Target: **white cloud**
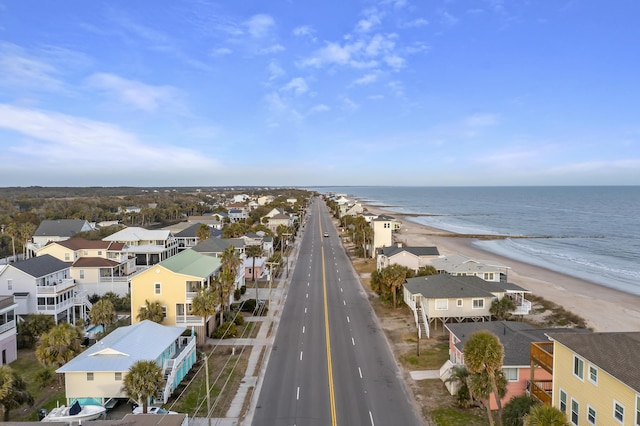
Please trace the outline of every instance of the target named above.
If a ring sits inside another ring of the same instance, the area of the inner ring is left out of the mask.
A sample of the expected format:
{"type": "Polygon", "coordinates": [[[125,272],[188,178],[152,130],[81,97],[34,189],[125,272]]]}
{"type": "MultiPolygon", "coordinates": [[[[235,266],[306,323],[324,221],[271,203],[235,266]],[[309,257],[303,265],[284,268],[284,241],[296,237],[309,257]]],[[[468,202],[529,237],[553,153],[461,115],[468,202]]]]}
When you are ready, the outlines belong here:
{"type": "Polygon", "coordinates": [[[405,47],[404,50],[407,54],[415,54],[423,52],[427,52],[431,50],[430,46],[423,42],[415,42],[405,47]]]}
{"type": "Polygon", "coordinates": [[[293,92],[296,96],[300,96],[308,91],[308,86],[304,78],[298,77],[294,78],[281,88],[282,90],[288,92],[293,92]]]}
{"type": "Polygon", "coordinates": [[[343,108],[344,109],[350,112],[354,112],[360,108],[360,105],[351,99],[347,97],[343,97],[341,100],[343,108]]]}
{"type": "Polygon", "coordinates": [[[39,59],[34,58],[23,49],[16,45],[8,43],[0,43],[0,79],[0,85],[11,89],[22,88],[36,89],[51,92],[65,91],[65,84],[55,75],[59,74],[59,70],[54,66],[39,59]]]}
{"type": "Polygon", "coordinates": [[[153,112],[163,107],[174,105],[177,97],[177,92],[174,88],[167,86],[152,86],[137,81],[129,80],[113,74],[105,73],[95,73],[86,79],[87,85],[103,91],[120,102],[146,112],[153,112]]]}
{"type": "Polygon", "coordinates": [[[285,75],[286,74],[284,70],[279,64],[279,63],[275,61],[271,61],[267,66],[267,70],[269,74],[268,80],[271,81],[275,80],[285,75]]]}
{"type": "Polygon", "coordinates": [[[427,19],[421,18],[417,18],[411,21],[403,22],[401,25],[402,28],[416,28],[423,27],[429,25],[429,21],[427,19]]]}
{"type": "Polygon", "coordinates": [[[263,54],[267,54],[278,53],[283,51],[286,49],[280,44],[273,44],[264,48],[260,49],[260,53],[263,54]]]}
{"type": "Polygon", "coordinates": [[[28,109],[0,103],[0,127],[21,134],[27,138],[20,144],[16,144],[9,149],[9,155],[19,155],[24,163],[33,166],[37,165],[40,170],[49,168],[74,170],[93,168],[99,165],[102,170],[130,170],[139,168],[142,160],[149,169],[157,170],[166,169],[166,163],[193,169],[205,169],[217,166],[217,161],[204,157],[202,153],[176,147],[151,145],[143,142],[137,136],[111,124],[49,111],[28,109]]]}
{"type": "Polygon", "coordinates": [[[384,62],[391,68],[395,70],[398,70],[404,67],[406,62],[404,59],[397,55],[390,55],[384,57],[384,62]]]}
{"type": "Polygon", "coordinates": [[[371,84],[377,81],[378,75],[374,73],[370,73],[363,76],[356,80],[351,84],[356,85],[364,85],[371,84]]]}
{"type": "Polygon", "coordinates": [[[438,13],[439,14],[441,23],[446,25],[448,26],[452,26],[458,23],[459,19],[447,11],[445,10],[439,10],[438,13]]]}
{"type": "Polygon", "coordinates": [[[331,110],[332,109],[328,106],[324,104],[319,104],[317,105],[316,105],[309,110],[309,114],[319,113],[323,112],[327,112],[331,110]]]}
{"type": "Polygon", "coordinates": [[[292,32],[293,35],[299,37],[304,37],[309,38],[314,43],[317,39],[315,35],[315,30],[311,27],[307,25],[304,26],[300,26],[295,28],[292,32]]]}
{"type": "Polygon", "coordinates": [[[365,17],[366,18],[362,19],[357,23],[355,31],[359,33],[367,33],[371,31],[375,27],[379,26],[382,22],[382,17],[385,15],[377,9],[373,8],[364,11],[365,17]]]}
{"type": "Polygon", "coordinates": [[[275,21],[271,16],[264,14],[258,14],[253,16],[248,20],[244,23],[248,33],[254,38],[263,38],[269,36],[272,30],[275,26],[275,21]]]}
{"type": "Polygon", "coordinates": [[[398,81],[391,81],[387,85],[391,91],[395,96],[400,98],[404,97],[405,93],[404,86],[402,82],[398,81]]]}
{"type": "Polygon", "coordinates": [[[234,52],[229,48],[225,47],[220,47],[222,48],[216,48],[211,51],[211,54],[216,57],[229,55],[234,52]]]}

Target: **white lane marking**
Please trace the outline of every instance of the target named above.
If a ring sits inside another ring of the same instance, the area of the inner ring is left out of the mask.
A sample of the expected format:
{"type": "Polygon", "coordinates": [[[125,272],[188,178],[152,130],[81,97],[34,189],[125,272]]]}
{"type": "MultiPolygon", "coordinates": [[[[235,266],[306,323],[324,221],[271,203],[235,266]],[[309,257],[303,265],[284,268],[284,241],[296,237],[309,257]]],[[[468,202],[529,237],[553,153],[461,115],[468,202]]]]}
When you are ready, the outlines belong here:
{"type": "Polygon", "coordinates": [[[305,332],[305,327],[303,324],[302,331],[303,335],[305,332]]]}
{"type": "Polygon", "coordinates": [[[346,318],[347,318],[347,322],[350,323],[350,319],[348,315],[346,318]]]}
{"type": "Polygon", "coordinates": [[[346,306],[346,302],[347,301],[343,300],[343,305],[346,306]]]}
{"type": "Polygon", "coordinates": [[[362,372],[360,367],[358,367],[359,375],[362,380],[363,377],[362,372]]]}
{"type": "Polygon", "coordinates": [[[343,288],[341,286],[340,290],[342,294],[343,291],[343,288]]]}
{"type": "Polygon", "coordinates": [[[303,353],[301,350],[300,355],[300,361],[302,361],[303,357],[303,353]]]}
{"type": "Polygon", "coordinates": [[[371,421],[371,425],[374,426],[374,422],[373,417],[371,411],[369,411],[370,421],[371,421]]]}
{"type": "Polygon", "coordinates": [[[306,297],[308,300],[308,294],[307,292],[306,297]]]}
{"type": "MultiPolygon", "coordinates": [[[[296,399],[299,400],[300,392],[300,387],[298,387],[297,390],[296,399]]],[[[370,414],[371,416],[371,413],[370,414]]]]}
{"type": "Polygon", "coordinates": [[[355,341],[353,337],[351,338],[352,340],[352,345],[355,346],[355,341]]]}
{"type": "Polygon", "coordinates": [[[307,308],[305,307],[304,313],[306,314],[307,312],[307,308]]]}

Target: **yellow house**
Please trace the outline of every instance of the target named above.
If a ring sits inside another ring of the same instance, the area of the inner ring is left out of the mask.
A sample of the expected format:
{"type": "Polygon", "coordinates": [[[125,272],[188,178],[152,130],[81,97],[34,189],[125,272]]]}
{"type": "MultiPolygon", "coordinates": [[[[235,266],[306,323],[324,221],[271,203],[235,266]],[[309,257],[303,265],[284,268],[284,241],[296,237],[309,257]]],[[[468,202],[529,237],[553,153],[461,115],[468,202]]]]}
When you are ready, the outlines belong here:
{"type": "Polygon", "coordinates": [[[208,288],[212,286],[220,268],[221,263],[220,259],[191,250],[185,250],[155,265],[134,276],[131,280],[131,313],[132,323],[138,322],[137,317],[140,309],[146,306],[146,301],[153,303],[157,301],[163,308],[165,315],[163,325],[178,326],[193,328],[197,332],[199,341],[204,341],[204,337],[212,331],[214,322],[212,316],[204,320],[200,317],[192,314],[191,303],[200,288],[208,288]]]}
{"type": "Polygon", "coordinates": [[[640,371],[638,367],[640,360],[640,332],[612,332],[610,333],[586,333],[582,334],[556,333],[548,334],[553,342],[553,372],[552,405],[566,413],[568,421],[574,425],[611,425],[640,426],[640,371]]]}

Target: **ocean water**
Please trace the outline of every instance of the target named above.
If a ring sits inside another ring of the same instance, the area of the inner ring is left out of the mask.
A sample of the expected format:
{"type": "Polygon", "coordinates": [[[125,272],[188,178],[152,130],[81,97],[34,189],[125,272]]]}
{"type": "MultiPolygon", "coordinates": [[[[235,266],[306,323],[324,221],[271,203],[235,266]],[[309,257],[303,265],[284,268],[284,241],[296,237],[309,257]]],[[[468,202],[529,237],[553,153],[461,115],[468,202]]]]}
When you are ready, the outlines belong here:
{"type": "Polygon", "coordinates": [[[534,238],[512,238],[474,242],[478,247],[503,256],[539,266],[640,296],[640,186],[585,186],[555,187],[320,187],[312,189],[322,193],[329,192],[344,193],[394,212],[416,214],[411,220],[426,225],[459,233],[472,234],[490,234],[538,237],[534,238]]]}

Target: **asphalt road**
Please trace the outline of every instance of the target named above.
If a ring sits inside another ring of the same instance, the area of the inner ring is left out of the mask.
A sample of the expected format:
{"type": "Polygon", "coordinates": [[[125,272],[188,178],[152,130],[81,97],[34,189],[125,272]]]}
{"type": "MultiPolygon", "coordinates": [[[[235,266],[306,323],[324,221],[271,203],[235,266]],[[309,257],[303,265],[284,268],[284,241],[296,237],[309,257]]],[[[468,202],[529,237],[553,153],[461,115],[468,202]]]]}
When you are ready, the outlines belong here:
{"type": "Polygon", "coordinates": [[[412,426],[421,424],[408,395],[403,380],[366,296],[342,247],[325,205],[321,200],[315,200],[310,210],[284,308],[260,392],[252,423],[256,426],[295,425],[299,426],[330,425],[412,426]],[[330,237],[323,237],[324,232],[328,232],[330,237]]]}

